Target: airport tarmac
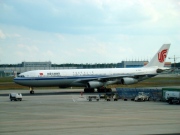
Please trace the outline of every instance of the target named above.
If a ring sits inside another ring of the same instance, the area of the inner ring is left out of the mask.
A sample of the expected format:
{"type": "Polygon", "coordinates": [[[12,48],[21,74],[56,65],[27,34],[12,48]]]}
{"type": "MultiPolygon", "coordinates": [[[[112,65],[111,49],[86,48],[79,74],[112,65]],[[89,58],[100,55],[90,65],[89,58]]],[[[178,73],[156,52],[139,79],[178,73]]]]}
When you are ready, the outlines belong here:
{"type": "Polygon", "coordinates": [[[35,90],[35,95],[29,95],[29,90],[0,90],[0,135],[17,135],[21,134],[32,135],[47,135],[51,134],[54,135],[58,134],[65,135],[117,135],[121,134],[124,135],[135,135],[162,134],[176,134],[180,133],[180,105],[170,105],[164,102],[156,102],[152,101],[148,102],[142,102],[126,101],[120,100],[116,102],[112,101],[108,102],[103,100],[90,102],[86,101],[72,100],[76,98],[79,98],[80,94],[78,93],[82,90],[66,92],[58,89],[54,89],[52,90],[35,90]],[[20,92],[24,95],[22,101],[10,101],[7,95],[12,92],[20,92]]]}

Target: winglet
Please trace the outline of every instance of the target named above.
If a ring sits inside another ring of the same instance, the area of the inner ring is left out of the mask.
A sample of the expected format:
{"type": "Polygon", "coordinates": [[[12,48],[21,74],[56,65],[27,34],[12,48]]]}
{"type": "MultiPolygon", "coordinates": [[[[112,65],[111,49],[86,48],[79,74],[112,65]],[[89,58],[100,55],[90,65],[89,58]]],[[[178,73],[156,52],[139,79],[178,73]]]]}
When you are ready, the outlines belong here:
{"type": "Polygon", "coordinates": [[[154,56],[152,60],[145,66],[143,67],[152,67],[153,66],[164,67],[165,61],[167,57],[168,52],[170,47],[170,44],[164,44],[154,56]]]}

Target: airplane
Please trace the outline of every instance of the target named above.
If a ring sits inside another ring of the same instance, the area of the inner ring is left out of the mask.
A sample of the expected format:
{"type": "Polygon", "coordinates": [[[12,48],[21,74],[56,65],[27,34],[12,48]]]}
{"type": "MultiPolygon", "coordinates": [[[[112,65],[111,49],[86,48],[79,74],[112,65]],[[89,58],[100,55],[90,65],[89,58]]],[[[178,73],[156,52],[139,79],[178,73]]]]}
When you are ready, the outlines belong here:
{"type": "Polygon", "coordinates": [[[165,67],[164,68],[164,64],[170,47],[170,44],[164,44],[154,56],[150,62],[146,65],[140,68],[112,68],[90,69],[74,69],[52,70],[39,70],[29,71],[19,74],[14,80],[15,83],[25,86],[28,86],[30,89],[30,94],[34,94],[34,87],[39,87],[58,86],[59,88],[76,87],[84,87],[84,92],[94,92],[96,87],[98,93],[99,92],[110,92],[113,90],[106,88],[107,85],[118,84],[126,85],[133,84],[137,83],[144,80],[155,76],[164,71],[166,71],[170,69],[165,67]]]}

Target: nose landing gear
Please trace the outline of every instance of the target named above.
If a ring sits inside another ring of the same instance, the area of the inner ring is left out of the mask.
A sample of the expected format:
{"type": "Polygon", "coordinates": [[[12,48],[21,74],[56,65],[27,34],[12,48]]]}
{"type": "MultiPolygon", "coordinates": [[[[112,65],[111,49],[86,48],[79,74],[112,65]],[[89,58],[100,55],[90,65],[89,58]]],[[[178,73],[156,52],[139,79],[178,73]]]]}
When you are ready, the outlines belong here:
{"type": "Polygon", "coordinates": [[[30,91],[30,94],[34,94],[34,92],[33,87],[29,87],[30,91]]]}

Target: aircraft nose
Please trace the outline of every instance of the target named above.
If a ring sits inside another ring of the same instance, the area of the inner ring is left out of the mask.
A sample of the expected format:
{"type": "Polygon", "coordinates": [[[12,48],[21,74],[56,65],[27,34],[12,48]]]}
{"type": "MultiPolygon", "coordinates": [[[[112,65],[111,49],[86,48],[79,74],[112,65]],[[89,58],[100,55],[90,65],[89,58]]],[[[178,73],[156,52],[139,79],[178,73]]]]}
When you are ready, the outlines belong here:
{"type": "Polygon", "coordinates": [[[16,84],[17,78],[17,77],[16,76],[13,80],[16,84]]]}
{"type": "Polygon", "coordinates": [[[15,77],[13,81],[18,84],[19,80],[18,77],[15,77]]]}

